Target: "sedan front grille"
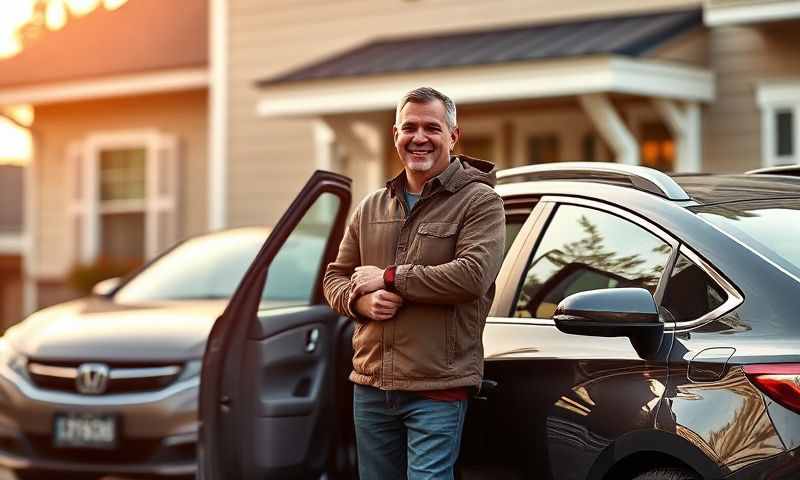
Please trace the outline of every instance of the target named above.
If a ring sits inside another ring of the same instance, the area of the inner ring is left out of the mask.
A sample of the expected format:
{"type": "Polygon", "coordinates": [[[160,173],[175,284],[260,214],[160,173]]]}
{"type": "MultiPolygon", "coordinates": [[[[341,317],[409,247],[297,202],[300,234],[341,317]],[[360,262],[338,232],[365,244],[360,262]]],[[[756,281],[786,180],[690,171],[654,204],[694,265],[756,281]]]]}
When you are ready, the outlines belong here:
{"type": "Polygon", "coordinates": [[[81,389],[79,383],[87,378],[82,372],[85,365],[100,366],[97,371],[88,373],[90,379],[94,380],[96,388],[87,394],[101,395],[155,391],[165,388],[177,378],[183,368],[179,365],[109,365],[96,363],[72,362],[47,363],[31,361],[28,365],[28,374],[32,381],[37,387],[48,390],[76,393],[87,393],[85,388],[81,389]],[[91,375],[101,375],[107,378],[90,377],[91,375]],[[83,379],[78,378],[83,375],[83,379]]]}

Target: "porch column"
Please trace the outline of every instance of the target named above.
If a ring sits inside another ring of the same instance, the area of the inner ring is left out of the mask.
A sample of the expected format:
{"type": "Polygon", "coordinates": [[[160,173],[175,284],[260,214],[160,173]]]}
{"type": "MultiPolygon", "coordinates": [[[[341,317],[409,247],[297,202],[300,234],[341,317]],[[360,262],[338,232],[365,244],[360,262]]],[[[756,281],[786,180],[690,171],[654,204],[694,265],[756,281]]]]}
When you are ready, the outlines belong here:
{"type": "Polygon", "coordinates": [[[701,171],[702,166],[702,156],[701,117],[700,108],[698,102],[687,102],[683,108],[676,101],[664,99],[654,99],[653,104],[663,119],[676,141],[677,159],[675,171],[692,173],[701,171]]]}
{"type": "Polygon", "coordinates": [[[640,165],[639,148],[637,140],[630,132],[605,94],[588,94],[577,97],[583,108],[604,140],[610,145],[615,153],[615,158],[618,163],[640,165]]]}
{"type": "Polygon", "coordinates": [[[390,131],[389,126],[381,117],[365,115],[356,116],[332,116],[323,118],[324,125],[332,132],[336,144],[341,147],[344,164],[334,161],[332,165],[337,170],[353,179],[353,205],[357,204],[366,195],[383,186],[386,180],[384,169],[386,150],[390,143],[390,131]]]}

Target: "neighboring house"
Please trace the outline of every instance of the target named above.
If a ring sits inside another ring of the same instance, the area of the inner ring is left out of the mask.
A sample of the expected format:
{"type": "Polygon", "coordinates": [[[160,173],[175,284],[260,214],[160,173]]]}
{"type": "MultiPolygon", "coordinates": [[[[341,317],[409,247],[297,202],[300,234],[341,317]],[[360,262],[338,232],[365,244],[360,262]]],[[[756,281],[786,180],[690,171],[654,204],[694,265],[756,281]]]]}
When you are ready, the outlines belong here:
{"type": "Polygon", "coordinates": [[[23,203],[24,193],[23,189],[24,173],[23,167],[11,165],[0,165],[0,332],[19,319],[22,313],[21,305],[22,293],[22,268],[24,239],[23,234],[23,203]]]}
{"type": "Polygon", "coordinates": [[[208,11],[206,0],[132,0],[115,11],[98,10],[84,17],[71,19],[61,30],[42,33],[14,57],[0,61],[0,105],[33,104],[35,120],[32,126],[34,153],[30,165],[31,191],[26,201],[28,234],[33,240],[26,250],[28,310],[74,297],[77,293],[66,284],[67,275],[77,264],[92,265],[112,263],[135,265],[155,256],[180,238],[207,230],[207,223],[208,11]]]}

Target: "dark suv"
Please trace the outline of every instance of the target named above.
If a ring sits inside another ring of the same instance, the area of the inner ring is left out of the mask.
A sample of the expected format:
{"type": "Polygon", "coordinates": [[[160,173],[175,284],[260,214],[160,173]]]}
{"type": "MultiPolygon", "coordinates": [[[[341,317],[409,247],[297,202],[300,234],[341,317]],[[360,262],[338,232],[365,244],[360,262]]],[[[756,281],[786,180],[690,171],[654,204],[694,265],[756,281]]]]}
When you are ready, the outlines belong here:
{"type": "MultiPolygon", "coordinates": [[[[731,176],[692,175],[672,177],[649,168],[599,163],[565,163],[522,167],[500,172],[497,190],[506,203],[508,244],[492,310],[484,331],[485,381],[470,403],[457,471],[460,479],[615,479],[682,480],[691,479],[800,479],[800,207],[800,179],[765,172],[731,176]]],[[[349,373],[352,325],[325,306],[320,285],[325,266],[335,256],[350,206],[350,179],[317,171],[274,230],[213,329],[204,358],[200,406],[201,421],[200,476],[205,479],[356,478],[349,373]],[[258,309],[264,286],[283,279],[267,275],[272,261],[290,236],[312,234],[325,239],[306,259],[318,266],[305,301],[285,309],[258,309]]]]}

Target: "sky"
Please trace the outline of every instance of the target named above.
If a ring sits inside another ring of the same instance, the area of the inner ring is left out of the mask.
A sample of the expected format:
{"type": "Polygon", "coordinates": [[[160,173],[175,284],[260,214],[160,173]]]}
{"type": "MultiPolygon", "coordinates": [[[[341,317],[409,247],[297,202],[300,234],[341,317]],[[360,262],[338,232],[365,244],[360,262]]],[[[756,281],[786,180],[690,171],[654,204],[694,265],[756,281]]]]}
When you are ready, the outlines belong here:
{"type": "MultiPolygon", "coordinates": [[[[17,29],[31,19],[34,9],[35,0],[4,0],[0,5],[0,61],[18,54],[24,47],[20,42],[16,34],[17,29]]],[[[63,28],[71,17],[79,17],[90,13],[97,8],[116,9],[123,5],[128,0],[48,0],[45,16],[45,23],[48,30],[54,31],[63,28]]],[[[0,164],[12,163],[17,164],[25,164],[30,157],[32,149],[31,133],[0,115],[0,164]]],[[[32,110],[27,106],[14,106],[9,108],[1,108],[3,114],[12,115],[18,122],[29,126],[34,120],[32,110]]]]}

